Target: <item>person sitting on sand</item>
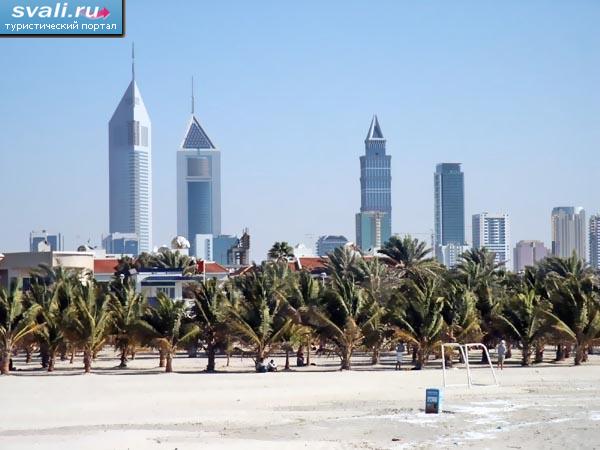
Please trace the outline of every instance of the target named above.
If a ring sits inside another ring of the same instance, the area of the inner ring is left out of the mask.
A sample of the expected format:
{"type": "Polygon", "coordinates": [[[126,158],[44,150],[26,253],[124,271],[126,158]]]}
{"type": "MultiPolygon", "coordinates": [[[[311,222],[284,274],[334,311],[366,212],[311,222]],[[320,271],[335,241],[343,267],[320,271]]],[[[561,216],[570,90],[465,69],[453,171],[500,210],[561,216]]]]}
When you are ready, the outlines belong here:
{"type": "Polygon", "coordinates": [[[267,367],[264,361],[260,361],[256,363],[256,371],[260,373],[263,373],[267,372],[267,367]]]}
{"type": "Polygon", "coordinates": [[[505,340],[501,340],[500,343],[497,348],[497,355],[498,361],[497,365],[498,369],[503,370],[503,366],[504,360],[507,350],[505,340]]]}
{"type": "Polygon", "coordinates": [[[396,348],[396,363],[395,370],[401,370],[403,354],[405,351],[405,346],[403,342],[399,342],[396,348]]]}
{"type": "Polygon", "coordinates": [[[271,359],[268,364],[267,366],[267,370],[270,372],[277,372],[277,367],[273,359],[271,359]]]}

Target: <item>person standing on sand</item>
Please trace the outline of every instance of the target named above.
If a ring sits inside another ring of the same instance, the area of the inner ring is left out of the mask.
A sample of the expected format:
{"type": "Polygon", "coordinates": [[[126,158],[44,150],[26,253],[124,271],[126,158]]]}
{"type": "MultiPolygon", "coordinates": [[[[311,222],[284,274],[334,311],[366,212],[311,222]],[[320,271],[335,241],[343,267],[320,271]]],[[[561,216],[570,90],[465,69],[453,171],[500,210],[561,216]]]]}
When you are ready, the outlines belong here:
{"type": "Polygon", "coordinates": [[[501,340],[501,341],[497,348],[497,352],[498,364],[497,362],[498,369],[503,370],[504,360],[507,349],[506,345],[505,340],[501,340]]]}
{"type": "Polygon", "coordinates": [[[405,351],[405,347],[403,342],[399,342],[396,348],[396,363],[395,370],[401,370],[403,354],[405,351]]]}

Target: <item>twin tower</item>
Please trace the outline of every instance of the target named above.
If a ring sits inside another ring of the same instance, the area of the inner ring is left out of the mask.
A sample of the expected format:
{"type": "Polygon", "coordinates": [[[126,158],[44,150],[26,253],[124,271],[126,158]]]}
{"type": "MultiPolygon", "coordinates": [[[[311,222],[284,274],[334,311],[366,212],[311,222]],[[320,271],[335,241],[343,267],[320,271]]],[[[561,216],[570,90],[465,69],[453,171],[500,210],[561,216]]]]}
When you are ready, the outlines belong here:
{"type": "MultiPolygon", "coordinates": [[[[151,122],[135,78],[134,55],[132,51],[132,79],[109,123],[109,222],[110,234],[105,248],[112,253],[129,253],[136,254],[153,251],[152,230],[152,143],[151,122]]],[[[202,235],[221,235],[220,153],[203,129],[195,115],[193,89],[191,115],[183,140],[177,153],[177,234],[187,238],[191,243],[190,255],[196,255],[197,239],[201,239],[202,235]]]]}

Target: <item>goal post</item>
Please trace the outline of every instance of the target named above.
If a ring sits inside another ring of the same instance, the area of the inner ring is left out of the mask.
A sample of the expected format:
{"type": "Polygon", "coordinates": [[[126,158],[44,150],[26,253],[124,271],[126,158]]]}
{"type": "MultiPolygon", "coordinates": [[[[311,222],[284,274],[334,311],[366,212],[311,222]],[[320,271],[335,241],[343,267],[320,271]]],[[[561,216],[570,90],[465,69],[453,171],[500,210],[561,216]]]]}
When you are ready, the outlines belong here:
{"type": "Polygon", "coordinates": [[[465,350],[461,344],[457,343],[442,343],[441,348],[442,365],[443,373],[443,379],[444,387],[455,386],[466,386],[470,387],[471,383],[470,378],[470,374],[468,366],[468,360],[465,353],[465,350]],[[467,370],[467,383],[447,384],[446,372],[445,347],[458,348],[461,355],[466,364],[467,370]]]}
{"type": "Polygon", "coordinates": [[[454,343],[441,343],[441,351],[443,375],[443,381],[444,387],[466,386],[469,388],[473,387],[469,358],[469,348],[479,348],[486,354],[489,367],[492,373],[494,381],[494,385],[498,386],[498,381],[496,375],[487,347],[481,343],[468,343],[464,344],[454,343]],[[445,347],[454,348],[458,348],[467,369],[467,383],[449,384],[447,383],[446,372],[445,347]]]}

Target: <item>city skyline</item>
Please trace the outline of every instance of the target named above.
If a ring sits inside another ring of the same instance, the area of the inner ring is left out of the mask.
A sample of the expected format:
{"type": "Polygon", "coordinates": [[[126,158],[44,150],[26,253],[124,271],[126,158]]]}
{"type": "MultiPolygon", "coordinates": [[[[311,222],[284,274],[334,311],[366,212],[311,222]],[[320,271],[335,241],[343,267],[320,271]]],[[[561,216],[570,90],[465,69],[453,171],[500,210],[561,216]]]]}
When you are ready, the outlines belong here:
{"type": "Polygon", "coordinates": [[[596,127],[600,99],[592,82],[599,65],[594,50],[600,38],[595,25],[600,9],[592,4],[578,10],[558,7],[549,12],[521,4],[518,15],[505,8],[473,7],[465,20],[448,5],[434,12],[425,6],[404,7],[384,4],[376,14],[366,6],[319,5],[320,16],[288,6],[273,9],[257,6],[269,18],[247,23],[249,7],[240,3],[236,8],[190,6],[191,10],[210,18],[200,36],[225,35],[219,43],[191,44],[194,13],[183,19],[181,35],[161,40],[147,30],[162,20],[131,1],[127,39],[99,43],[88,40],[64,40],[60,42],[5,40],[0,43],[7,59],[19,57],[20,65],[6,65],[0,83],[8,88],[1,107],[6,130],[0,137],[0,166],[29,169],[31,178],[27,186],[16,169],[1,177],[0,188],[15,195],[10,201],[21,206],[11,221],[0,224],[1,251],[26,250],[28,230],[45,228],[62,231],[67,249],[92,240],[96,245],[107,231],[108,191],[105,123],[122,93],[131,39],[135,39],[145,101],[155,125],[153,130],[155,245],[168,244],[176,232],[176,174],[172,151],[181,141],[181,119],[189,109],[189,74],[199,74],[199,97],[206,125],[223,150],[223,222],[228,233],[248,227],[253,231],[253,257],[260,260],[275,239],[312,244],[306,235],[339,234],[354,236],[353,214],[358,210],[356,164],[365,123],[374,111],[385,120],[386,138],[393,143],[392,184],[394,233],[409,233],[428,242],[433,223],[431,172],[437,162],[460,161],[469,181],[465,197],[465,217],[484,210],[510,212],[513,241],[534,239],[551,244],[549,213],[555,205],[581,205],[591,215],[599,210],[589,182],[600,168],[596,153],[600,140],[596,127]],[[298,44],[293,38],[299,26],[284,20],[292,10],[311,31],[309,40],[298,44]],[[355,57],[356,51],[372,50],[386,70],[375,70],[355,57]],[[313,202],[324,194],[324,184],[343,187],[326,193],[326,207],[313,202]],[[400,20],[404,28],[391,39],[387,28],[400,20]],[[239,198],[270,199],[258,209],[239,198]],[[517,18],[531,13],[537,20],[523,28],[517,18]],[[31,75],[45,67],[56,67],[42,79],[31,75]],[[52,201],[46,202],[40,194],[52,184],[52,201]],[[278,215],[278,204],[301,205],[278,215]],[[333,53],[340,57],[335,68],[327,63],[333,53]],[[322,26],[334,17],[340,19],[334,28],[322,26]],[[29,105],[35,105],[37,113],[32,125],[29,105]],[[204,60],[213,63],[210,71],[202,70],[204,60]],[[461,55],[461,65],[452,65],[456,55],[461,55]],[[268,33],[260,24],[273,24],[268,33]],[[283,68],[274,56],[283,55],[283,68]],[[565,178],[569,183],[552,183],[565,178]],[[537,163],[543,170],[531,170],[537,163]]]}

